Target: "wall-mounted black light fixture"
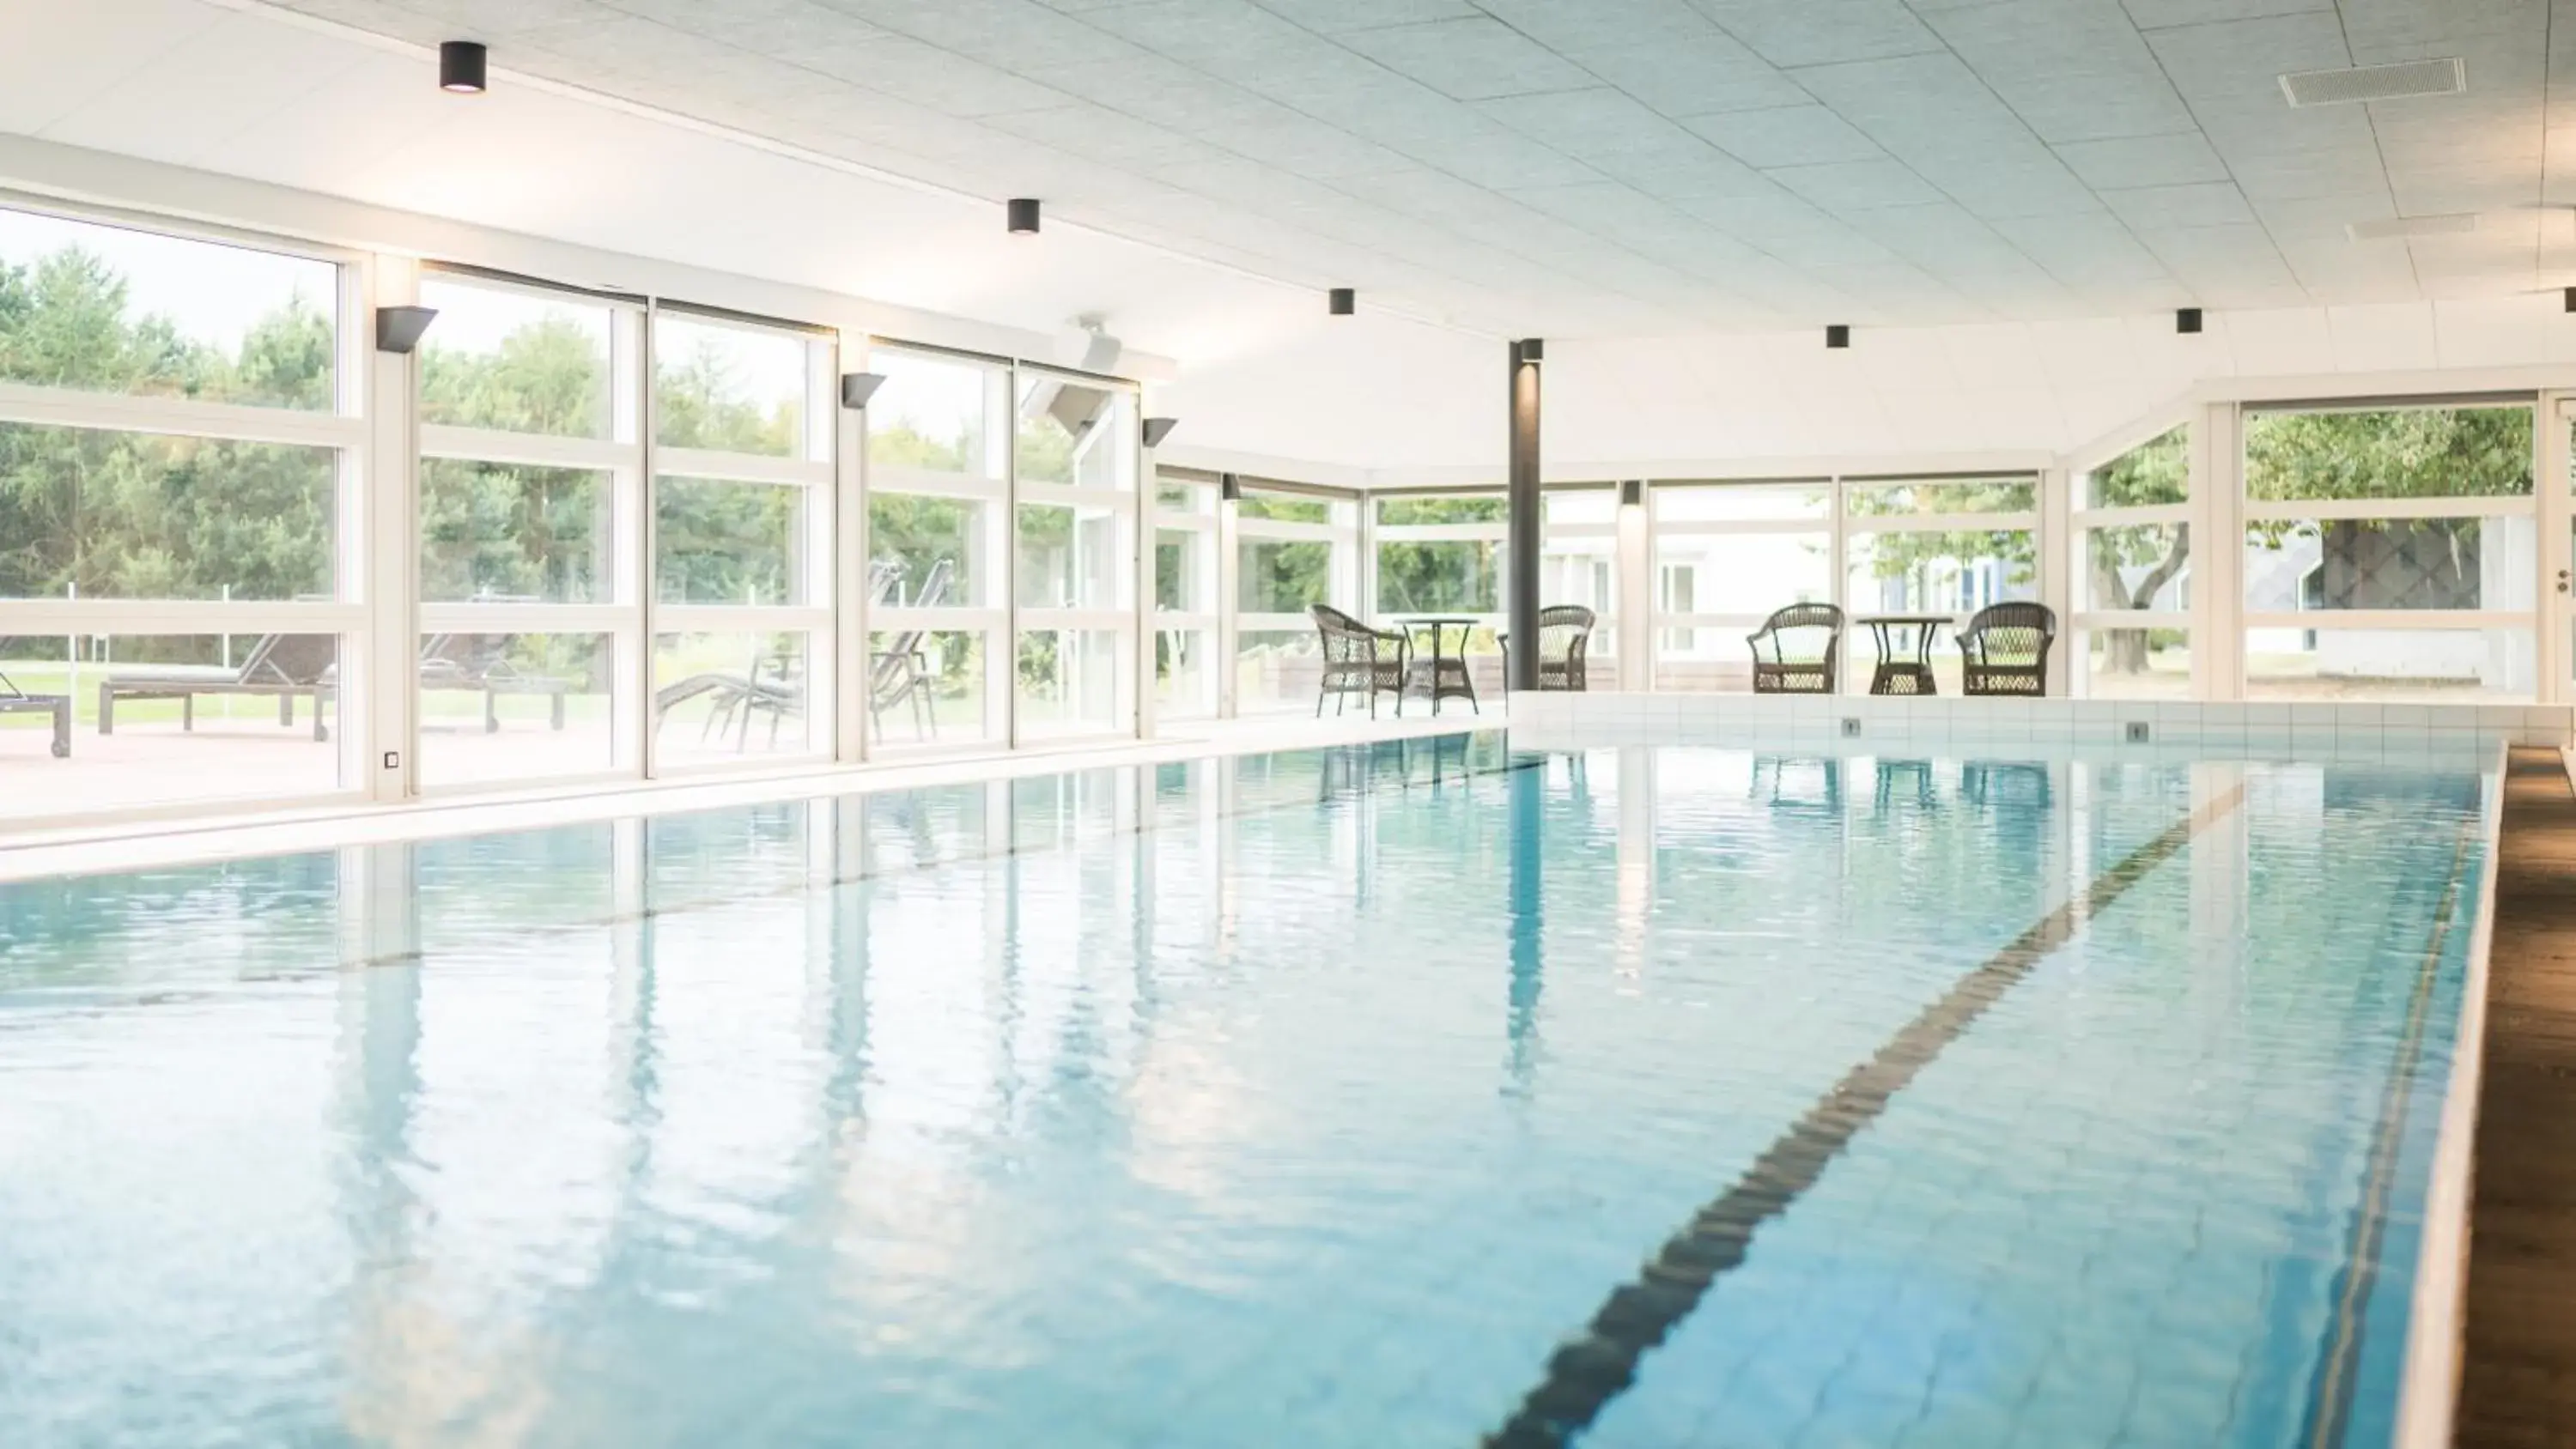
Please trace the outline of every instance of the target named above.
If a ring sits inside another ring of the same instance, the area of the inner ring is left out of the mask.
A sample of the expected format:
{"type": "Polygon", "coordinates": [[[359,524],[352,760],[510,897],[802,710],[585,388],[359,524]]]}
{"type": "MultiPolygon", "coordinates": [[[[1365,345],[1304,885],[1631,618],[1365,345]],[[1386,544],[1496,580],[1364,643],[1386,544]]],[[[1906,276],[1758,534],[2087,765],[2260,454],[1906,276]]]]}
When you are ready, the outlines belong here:
{"type": "Polygon", "coordinates": [[[440,88],[444,91],[457,94],[483,94],[487,88],[487,49],[482,43],[469,41],[449,41],[441,44],[439,51],[440,88]]]}
{"type": "Polygon", "coordinates": [[[1544,339],[1522,339],[1514,341],[1512,354],[1515,364],[1538,364],[1544,361],[1544,339]]]}
{"type": "Polygon", "coordinates": [[[1179,421],[1176,417],[1147,417],[1142,420],[1142,439],[1144,447],[1149,449],[1158,448],[1177,426],[1179,421]]]}
{"type": "Polygon", "coordinates": [[[1223,501],[1239,501],[1241,497],[1241,485],[1238,475],[1228,473],[1220,475],[1220,494],[1223,501]]]}
{"type": "Polygon", "coordinates": [[[1624,506],[1634,507],[1642,505],[1644,500],[1644,480],[1630,479],[1620,482],[1620,503],[1624,506]]]}
{"type": "Polygon", "coordinates": [[[2572,286],[2565,289],[2564,296],[2564,308],[2569,313],[2576,313],[2576,286],[2572,286]]]}
{"type": "Polygon", "coordinates": [[[1355,314],[1356,306],[1355,288],[1339,287],[1328,290],[1328,314],[1334,316],[1350,316],[1355,314]]]}
{"type": "Polygon", "coordinates": [[[1847,349],[1850,345],[1851,328],[1846,324],[1831,324],[1826,327],[1825,345],[1829,349],[1847,349]]]}
{"type": "Polygon", "coordinates": [[[873,396],[887,381],[886,375],[863,372],[848,372],[840,376],[840,402],[845,409],[864,410],[873,396]]]}
{"type": "Polygon", "coordinates": [[[376,313],[376,345],[379,350],[394,354],[411,354],[438,313],[436,309],[415,305],[379,307],[376,313]]]}
{"type": "Polygon", "coordinates": [[[2176,330],[2178,334],[2189,335],[2200,334],[2203,330],[2204,321],[2202,308],[2194,307],[2187,307],[2176,310],[2176,330]]]}
{"type": "Polygon", "coordinates": [[[1008,232],[1015,235],[1034,235],[1039,233],[1041,226],[1041,200],[1034,198],[1013,198],[1006,203],[1008,232]]]}

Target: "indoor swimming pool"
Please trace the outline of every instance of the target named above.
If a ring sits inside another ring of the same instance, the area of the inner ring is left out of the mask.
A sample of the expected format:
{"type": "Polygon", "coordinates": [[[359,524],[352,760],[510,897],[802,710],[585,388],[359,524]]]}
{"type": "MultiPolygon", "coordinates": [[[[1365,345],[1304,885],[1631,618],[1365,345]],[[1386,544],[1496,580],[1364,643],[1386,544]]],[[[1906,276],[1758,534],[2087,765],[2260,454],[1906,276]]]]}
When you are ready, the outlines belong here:
{"type": "Polygon", "coordinates": [[[1061,774],[0,887],[0,1437],[13,1444],[1173,1446],[2352,1446],[2391,1444],[2436,1130],[2467,974],[2491,777],[2374,766],[1847,756],[1645,746],[1532,756],[1492,733],[1061,774]]]}

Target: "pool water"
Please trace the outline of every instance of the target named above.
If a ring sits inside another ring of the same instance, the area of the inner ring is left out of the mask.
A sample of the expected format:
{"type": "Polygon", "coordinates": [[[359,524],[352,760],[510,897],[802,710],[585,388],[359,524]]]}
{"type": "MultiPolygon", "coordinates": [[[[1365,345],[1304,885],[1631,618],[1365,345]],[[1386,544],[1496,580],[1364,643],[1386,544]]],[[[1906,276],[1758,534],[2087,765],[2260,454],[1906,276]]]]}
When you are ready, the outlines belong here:
{"type": "Polygon", "coordinates": [[[1637,747],[1539,758],[1481,735],[859,796],[0,888],[0,1421],[8,1444],[2050,1446],[2389,1444],[2428,1170],[2483,860],[2481,775],[2330,766],[1841,759],[1637,747]]]}

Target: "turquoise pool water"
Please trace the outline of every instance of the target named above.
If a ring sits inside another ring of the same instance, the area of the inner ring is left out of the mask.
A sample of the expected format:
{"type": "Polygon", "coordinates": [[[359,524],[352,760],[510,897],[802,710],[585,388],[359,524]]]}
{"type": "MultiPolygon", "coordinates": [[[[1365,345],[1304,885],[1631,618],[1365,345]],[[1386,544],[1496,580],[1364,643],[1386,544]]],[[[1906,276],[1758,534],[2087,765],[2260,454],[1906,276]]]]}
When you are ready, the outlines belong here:
{"type": "Polygon", "coordinates": [[[2480,776],[2328,767],[1797,758],[1698,748],[1519,757],[1491,735],[1039,778],[0,888],[0,1439],[10,1444],[1189,1446],[2386,1445],[2436,1110],[2450,1056],[2481,857],[2480,776]]]}

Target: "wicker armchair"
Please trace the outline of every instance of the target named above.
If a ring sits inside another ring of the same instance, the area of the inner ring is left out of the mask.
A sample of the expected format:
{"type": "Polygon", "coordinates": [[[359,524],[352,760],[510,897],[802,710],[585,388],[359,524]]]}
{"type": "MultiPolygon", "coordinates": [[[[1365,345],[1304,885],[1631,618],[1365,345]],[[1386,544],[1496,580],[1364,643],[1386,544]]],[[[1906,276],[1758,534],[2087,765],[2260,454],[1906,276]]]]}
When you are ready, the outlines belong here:
{"type": "Polygon", "coordinates": [[[2019,602],[1993,605],[1979,611],[1957,638],[1963,658],[1962,693],[1968,695],[2039,697],[2045,695],[2047,655],[2057,633],[2054,612],[2039,603],[2019,602]]]}
{"type": "Polygon", "coordinates": [[[1375,629],[1354,617],[1324,604],[1314,604],[1309,611],[1318,628],[1322,649],[1323,665],[1316,714],[1320,718],[1326,698],[1334,699],[1336,715],[1342,712],[1349,693],[1365,695],[1372,719],[1376,713],[1376,696],[1381,692],[1396,694],[1396,712],[1400,717],[1411,644],[1403,634],[1375,629]]]}
{"type": "MultiPolygon", "coordinates": [[[[1593,610],[1576,604],[1544,607],[1538,613],[1539,654],[1537,664],[1537,688],[1542,691],[1586,691],[1588,687],[1586,669],[1589,638],[1598,618],[1593,610]]],[[[1508,651],[1509,633],[1497,634],[1497,643],[1508,651]]]]}
{"type": "Polygon", "coordinates": [[[1746,637],[1753,654],[1753,686],[1755,693],[1805,693],[1828,694],[1838,692],[1839,647],[1843,636],[1844,616],[1840,609],[1829,604],[1803,603],[1782,608],[1771,615],[1760,630],[1746,637]]]}

